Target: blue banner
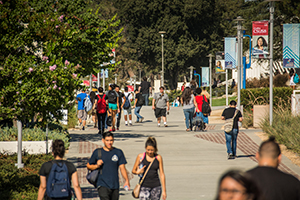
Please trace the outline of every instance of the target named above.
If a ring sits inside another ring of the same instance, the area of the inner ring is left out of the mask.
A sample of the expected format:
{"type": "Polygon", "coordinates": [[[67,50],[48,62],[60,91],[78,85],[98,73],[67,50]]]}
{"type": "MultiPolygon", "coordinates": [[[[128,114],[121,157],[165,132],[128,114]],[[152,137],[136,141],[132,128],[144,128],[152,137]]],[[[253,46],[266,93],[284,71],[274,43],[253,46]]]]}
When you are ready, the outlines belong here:
{"type": "Polygon", "coordinates": [[[284,24],[283,27],[283,67],[286,68],[299,68],[300,66],[299,67],[300,43],[300,24],[284,24]]]}
{"type": "Polygon", "coordinates": [[[236,68],[236,38],[232,37],[226,37],[225,40],[224,44],[225,60],[225,69],[231,69],[236,68]]]}
{"type": "Polygon", "coordinates": [[[202,82],[201,86],[204,87],[210,86],[209,85],[209,67],[201,67],[202,72],[201,70],[202,76],[202,82]]]}

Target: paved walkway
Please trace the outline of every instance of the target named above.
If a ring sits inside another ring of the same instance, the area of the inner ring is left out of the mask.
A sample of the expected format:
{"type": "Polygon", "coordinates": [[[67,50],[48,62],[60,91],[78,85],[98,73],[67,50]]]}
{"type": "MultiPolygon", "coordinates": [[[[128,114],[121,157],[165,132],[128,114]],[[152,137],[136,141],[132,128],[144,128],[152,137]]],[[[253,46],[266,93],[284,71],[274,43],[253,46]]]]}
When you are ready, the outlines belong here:
{"type": "MultiPolygon", "coordinates": [[[[186,132],[182,108],[172,108],[168,117],[168,123],[169,127],[157,127],[153,112],[150,107],[143,107],[140,114],[145,117],[144,122],[135,124],[131,127],[125,127],[122,120],[121,130],[114,133],[115,137],[115,141],[114,146],[122,149],[126,157],[128,164],[125,166],[130,173],[136,158],[137,154],[144,151],[144,144],[148,136],[153,136],[157,139],[158,145],[158,152],[163,158],[166,177],[167,189],[167,199],[176,200],[191,200],[195,199],[208,200],[214,199],[216,193],[217,183],[220,176],[226,171],[230,169],[237,169],[246,170],[255,167],[257,164],[254,156],[262,140],[254,133],[262,130],[251,130],[241,129],[238,138],[238,148],[237,153],[238,157],[234,160],[227,160],[224,133],[222,129],[223,123],[220,119],[221,111],[222,107],[214,108],[206,132],[186,132]]],[[[69,151],[66,156],[68,160],[74,163],[77,168],[84,199],[92,200],[99,199],[96,190],[87,182],[85,177],[87,173],[86,164],[94,149],[98,147],[102,146],[101,137],[93,126],[89,126],[85,131],[78,130],[70,131],[71,139],[71,143],[69,151]]],[[[300,173],[300,168],[292,163],[289,159],[283,156],[283,162],[280,166],[281,170],[291,173],[299,177],[300,173]]],[[[120,200],[126,200],[133,199],[131,195],[131,191],[126,191],[120,188],[120,200]]],[[[130,183],[132,188],[137,184],[138,178],[130,174],[130,183]]]]}

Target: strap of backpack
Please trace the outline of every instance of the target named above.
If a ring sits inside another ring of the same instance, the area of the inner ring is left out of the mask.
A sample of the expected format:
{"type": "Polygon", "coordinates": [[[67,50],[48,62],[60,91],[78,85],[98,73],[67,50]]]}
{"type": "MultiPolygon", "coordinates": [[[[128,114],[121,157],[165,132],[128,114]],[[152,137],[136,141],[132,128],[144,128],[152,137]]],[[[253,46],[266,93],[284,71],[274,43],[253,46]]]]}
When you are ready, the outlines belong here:
{"type": "Polygon", "coordinates": [[[233,117],[233,121],[236,116],[239,110],[237,108],[233,117]]]}
{"type": "MultiPolygon", "coordinates": [[[[98,148],[98,159],[99,161],[102,157],[102,148],[98,148]]],[[[102,166],[100,166],[99,171],[100,174],[102,174],[102,166]]]]}

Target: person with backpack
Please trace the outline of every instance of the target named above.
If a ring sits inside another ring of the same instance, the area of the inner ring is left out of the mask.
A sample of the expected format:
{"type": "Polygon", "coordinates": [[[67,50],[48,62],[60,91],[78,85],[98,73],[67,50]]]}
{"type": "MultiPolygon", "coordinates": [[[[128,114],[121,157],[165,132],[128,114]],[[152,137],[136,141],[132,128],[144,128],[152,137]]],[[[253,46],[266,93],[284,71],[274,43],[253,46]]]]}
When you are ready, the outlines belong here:
{"type": "Polygon", "coordinates": [[[224,129],[225,134],[227,151],[228,155],[228,159],[234,159],[236,156],[236,154],[237,138],[239,130],[238,122],[243,120],[241,112],[237,109],[236,108],[237,104],[236,101],[232,100],[230,103],[229,107],[225,109],[224,110],[221,116],[221,119],[226,121],[226,120],[231,119],[231,126],[228,130],[226,123],[225,125],[225,131],[224,129]]]}
{"type": "Polygon", "coordinates": [[[115,89],[115,84],[111,84],[110,86],[109,84],[109,90],[106,94],[105,100],[106,98],[106,103],[108,104],[108,108],[107,115],[109,119],[110,118],[111,118],[111,123],[109,131],[115,131],[116,118],[116,114],[120,112],[119,101],[119,97],[117,93],[114,89],[115,89]]]}
{"type": "Polygon", "coordinates": [[[40,184],[38,192],[38,196],[37,200],[43,200],[41,199],[50,200],[58,199],[61,200],[71,200],[72,196],[71,189],[71,180],[77,199],[82,200],[82,194],[78,179],[78,174],[74,165],[74,164],[63,159],[65,152],[65,148],[63,140],[55,140],[52,144],[52,155],[54,156],[54,160],[44,163],[41,167],[39,171],[40,179],[40,184]]]}
{"type": "Polygon", "coordinates": [[[79,120],[80,126],[82,130],[85,130],[85,128],[87,117],[87,112],[89,111],[86,111],[84,103],[85,99],[89,99],[90,102],[90,98],[88,94],[86,94],[84,89],[81,89],[81,93],[76,96],[76,98],[75,103],[78,104],[78,111],[77,116],[79,120]]]}
{"type": "Polygon", "coordinates": [[[139,91],[137,88],[135,91],[136,97],[135,95],[135,100],[133,108],[135,108],[135,111],[134,112],[137,118],[136,121],[136,123],[142,122],[144,119],[144,117],[143,117],[139,114],[141,109],[145,102],[145,100],[143,96],[139,91]]]}
{"type": "Polygon", "coordinates": [[[130,189],[130,185],[125,165],[127,164],[126,159],[122,150],[117,148],[113,147],[114,137],[113,133],[109,132],[102,133],[102,141],[104,145],[101,149],[101,156],[99,157],[98,153],[98,149],[94,150],[90,159],[87,164],[87,168],[90,170],[95,170],[100,168],[100,172],[98,176],[96,185],[100,199],[103,200],[119,200],[119,168],[122,175],[125,180],[124,188],[130,189]]]}
{"type": "Polygon", "coordinates": [[[104,132],[105,126],[105,121],[107,113],[107,108],[106,99],[105,101],[106,94],[103,93],[103,89],[104,88],[100,87],[98,89],[99,94],[97,95],[96,95],[93,109],[97,108],[96,109],[96,110],[98,121],[98,134],[102,134],[104,132]]]}
{"type": "Polygon", "coordinates": [[[296,75],[298,78],[298,82],[299,80],[299,78],[294,69],[292,68],[290,71],[289,75],[290,81],[290,86],[294,91],[296,86],[295,80],[296,75]]]}
{"type": "Polygon", "coordinates": [[[118,95],[119,101],[119,105],[120,111],[117,115],[117,123],[116,121],[117,130],[119,130],[121,118],[122,109],[125,102],[125,97],[123,93],[119,91],[121,90],[120,89],[118,85],[116,85],[115,88],[115,90],[118,95]]]}
{"type": "MultiPolygon", "coordinates": [[[[199,87],[195,89],[196,95],[194,99],[194,103],[196,110],[196,116],[201,117],[202,119],[203,124],[202,125],[202,129],[203,131],[206,127],[206,124],[208,124],[208,115],[210,114],[211,110],[208,100],[205,95],[201,95],[202,89],[199,87]]],[[[197,128],[196,126],[195,129],[197,128]]]]}
{"type": "Polygon", "coordinates": [[[158,89],[160,89],[160,92],[159,93],[155,93],[152,102],[152,109],[154,110],[156,118],[157,118],[157,122],[158,122],[157,126],[160,127],[161,117],[163,120],[165,128],[166,127],[168,127],[167,122],[166,115],[168,111],[169,113],[170,107],[169,102],[169,98],[167,94],[164,93],[164,87],[162,86],[158,89]]]}
{"type": "Polygon", "coordinates": [[[123,106],[124,116],[125,126],[128,126],[127,116],[128,114],[129,120],[129,125],[132,126],[132,122],[131,103],[133,100],[131,92],[128,92],[128,87],[125,87],[124,91],[125,101],[123,106]]]}

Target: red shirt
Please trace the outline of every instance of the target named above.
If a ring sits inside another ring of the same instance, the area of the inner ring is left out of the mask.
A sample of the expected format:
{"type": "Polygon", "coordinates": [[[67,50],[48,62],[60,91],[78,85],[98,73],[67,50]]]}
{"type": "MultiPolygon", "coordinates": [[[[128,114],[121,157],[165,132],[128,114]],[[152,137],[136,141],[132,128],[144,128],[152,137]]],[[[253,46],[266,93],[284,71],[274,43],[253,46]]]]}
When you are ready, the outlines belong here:
{"type": "Polygon", "coordinates": [[[207,103],[208,101],[205,95],[199,96],[198,94],[195,98],[197,105],[199,111],[202,112],[203,96],[204,98],[204,99],[207,103]]]}

